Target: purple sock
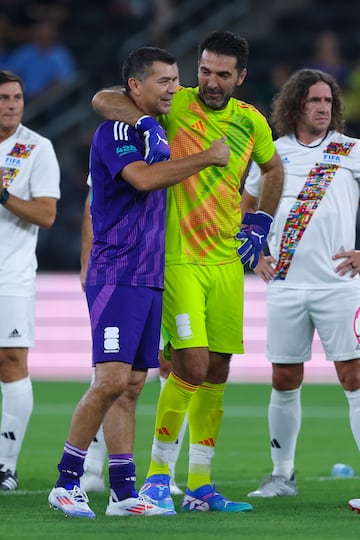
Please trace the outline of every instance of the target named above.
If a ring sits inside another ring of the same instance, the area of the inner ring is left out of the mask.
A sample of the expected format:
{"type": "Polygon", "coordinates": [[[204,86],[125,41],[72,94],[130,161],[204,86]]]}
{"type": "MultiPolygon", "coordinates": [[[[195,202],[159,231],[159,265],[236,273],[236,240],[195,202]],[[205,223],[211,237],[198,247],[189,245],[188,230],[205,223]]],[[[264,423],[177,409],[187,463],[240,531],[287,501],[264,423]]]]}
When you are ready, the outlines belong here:
{"type": "Polygon", "coordinates": [[[87,452],[72,445],[66,441],[64,449],[63,455],[57,467],[60,473],[58,480],[56,483],[56,487],[63,487],[70,490],[75,486],[80,486],[80,478],[83,474],[84,470],[84,462],[87,452]]]}
{"type": "Polygon", "coordinates": [[[113,492],[113,496],[115,495],[118,501],[120,501],[132,497],[137,497],[138,495],[135,486],[136,477],[135,472],[135,466],[132,454],[113,454],[109,456],[109,478],[110,488],[113,492]]]}

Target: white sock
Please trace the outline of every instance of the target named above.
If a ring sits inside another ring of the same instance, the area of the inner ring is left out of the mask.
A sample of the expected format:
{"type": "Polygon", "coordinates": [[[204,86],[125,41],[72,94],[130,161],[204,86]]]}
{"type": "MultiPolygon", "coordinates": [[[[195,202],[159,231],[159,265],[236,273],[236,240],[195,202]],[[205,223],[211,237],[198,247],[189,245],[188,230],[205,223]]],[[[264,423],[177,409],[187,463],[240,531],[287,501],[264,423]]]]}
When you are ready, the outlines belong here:
{"type": "MultiPolygon", "coordinates": [[[[186,431],[188,423],[187,418],[187,414],[186,414],[177,439],[175,445],[171,446],[171,451],[168,455],[168,461],[169,473],[171,478],[175,483],[175,472],[177,460],[178,460],[183,441],[186,431]]],[[[160,389],[161,391],[166,381],[166,377],[159,376],[160,382],[160,389]]]]}
{"type": "Polygon", "coordinates": [[[20,452],[33,407],[33,396],[32,385],[30,377],[29,377],[10,383],[1,382],[2,400],[2,410],[0,430],[1,430],[0,445],[0,462],[6,469],[10,469],[14,473],[16,470],[17,460],[20,452]]]}
{"type": "Polygon", "coordinates": [[[103,432],[102,424],[97,433],[95,439],[91,443],[88,449],[84,464],[84,472],[88,472],[97,476],[102,476],[105,459],[107,454],[107,450],[103,432]]]}
{"type": "Polygon", "coordinates": [[[360,451],[360,389],[353,391],[344,391],[345,394],[348,400],[349,406],[349,412],[350,424],[353,435],[358,448],[360,451]]]}
{"type": "Polygon", "coordinates": [[[179,456],[183,441],[186,431],[188,423],[187,418],[187,413],[182,424],[176,443],[173,448],[173,450],[170,456],[168,464],[169,468],[170,476],[175,482],[175,470],[177,461],[179,456]]]}
{"type": "Polygon", "coordinates": [[[300,430],[301,422],[301,387],[295,390],[283,391],[272,390],[268,411],[268,417],[271,446],[271,455],[273,463],[273,475],[285,476],[289,480],[294,471],[294,464],[297,439],[300,430]]]}

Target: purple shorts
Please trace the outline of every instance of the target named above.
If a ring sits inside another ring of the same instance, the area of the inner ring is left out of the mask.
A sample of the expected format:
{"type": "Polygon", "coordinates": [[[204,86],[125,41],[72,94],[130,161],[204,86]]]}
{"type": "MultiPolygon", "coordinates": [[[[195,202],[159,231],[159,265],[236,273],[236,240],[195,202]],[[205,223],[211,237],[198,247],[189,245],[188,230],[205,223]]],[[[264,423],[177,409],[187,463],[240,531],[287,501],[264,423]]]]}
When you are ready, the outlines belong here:
{"type": "Polygon", "coordinates": [[[93,366],[103,362],[124,362],[132,365],[134,370],[144,370],[159,367],[158,355],[159,347],[162,306],[162,290],[140,287],[116,285],[95,285],[86,287],[86,294],[90,318],[92,335],[93,366]]]}

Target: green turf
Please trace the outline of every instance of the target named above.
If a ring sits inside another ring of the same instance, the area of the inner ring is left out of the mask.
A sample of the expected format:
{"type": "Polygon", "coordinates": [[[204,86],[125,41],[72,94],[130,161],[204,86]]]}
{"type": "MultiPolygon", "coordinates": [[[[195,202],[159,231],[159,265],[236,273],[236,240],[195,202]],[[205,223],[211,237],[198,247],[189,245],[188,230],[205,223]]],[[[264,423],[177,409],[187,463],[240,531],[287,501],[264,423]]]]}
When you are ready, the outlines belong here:
{"type": "MultiPolygon", "coordinates": [[[[270,388],[266,385],[247,385],[229,384],[225,397],[225,415],[213,465],[213,478],[220,490],[231,499],[252,501],[255,512],[243,514],[193,513],[167,517],[109,518],[104,515],[108,494],[90,494],[91,506],[97,514],[97,520],[85,520],[66,518],[59,512],[49,509],[47,502],[47,495],[57,476],[56,465],[61,455],[74,405],[87,387],[87,383],[34,382],[35,406],[18,466],[20,485],[18,494],[0,494],[0,539],[52,540],[123,539],[145,540],[180,539],[234,539],[275,540],[283,539],[300,540],[352,539],[359,538],[360,516],[347,509],[347,499],[360,496],[360,483],[357,477],[343,480],[330,478],[331,467],[336,462],[348,463],[360,474],[359,456],[349,427],[347,402],[340,387],[333,385],[307,385],[302,389],[303,424],[298,444],[296,466],[299,495],[295,497],[281,497],[273,499],[247,499],[246,494],[257,487],[262,477],[271,470],[266,411],[270,388]]],[[[138,405],[135,455],[139,486],[147,470],[152,436],[153,422],[158,391],[158,381],[147,383],[138,405]]],[[[187,440],[177,468],[177,479],[182,487],[186,481],[187,453],[187,440]]],[[[181,497],[175,497],[177,508],[181,506],[181,497]]]]}

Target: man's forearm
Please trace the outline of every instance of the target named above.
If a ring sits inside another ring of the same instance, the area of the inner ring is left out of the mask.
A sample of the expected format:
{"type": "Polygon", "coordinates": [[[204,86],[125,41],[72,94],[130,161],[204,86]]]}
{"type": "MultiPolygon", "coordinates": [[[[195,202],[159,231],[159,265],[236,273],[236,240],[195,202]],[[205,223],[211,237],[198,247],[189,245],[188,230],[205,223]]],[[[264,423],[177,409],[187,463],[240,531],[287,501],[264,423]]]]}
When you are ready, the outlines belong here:
{"type": "Polygon", "coordinates": [[[102,117],[112,121],[120,120],[130,125],[134,126],[138,119],[144,114],[126,94],[123,87],[117,87],[113,89],[102,90],[96,93],[92,99],[92,105],[96,113],[102,117]]]}
{"type": "Polygon", "coordinates": [[[261,192],[259,199],[258,209],[273,216],[276,210],[282,193],[283,185],[283,169],[281,159],[276,153],[271,160],[271,167],[266,171],[262,171],[264,175],[261,192]]]}

